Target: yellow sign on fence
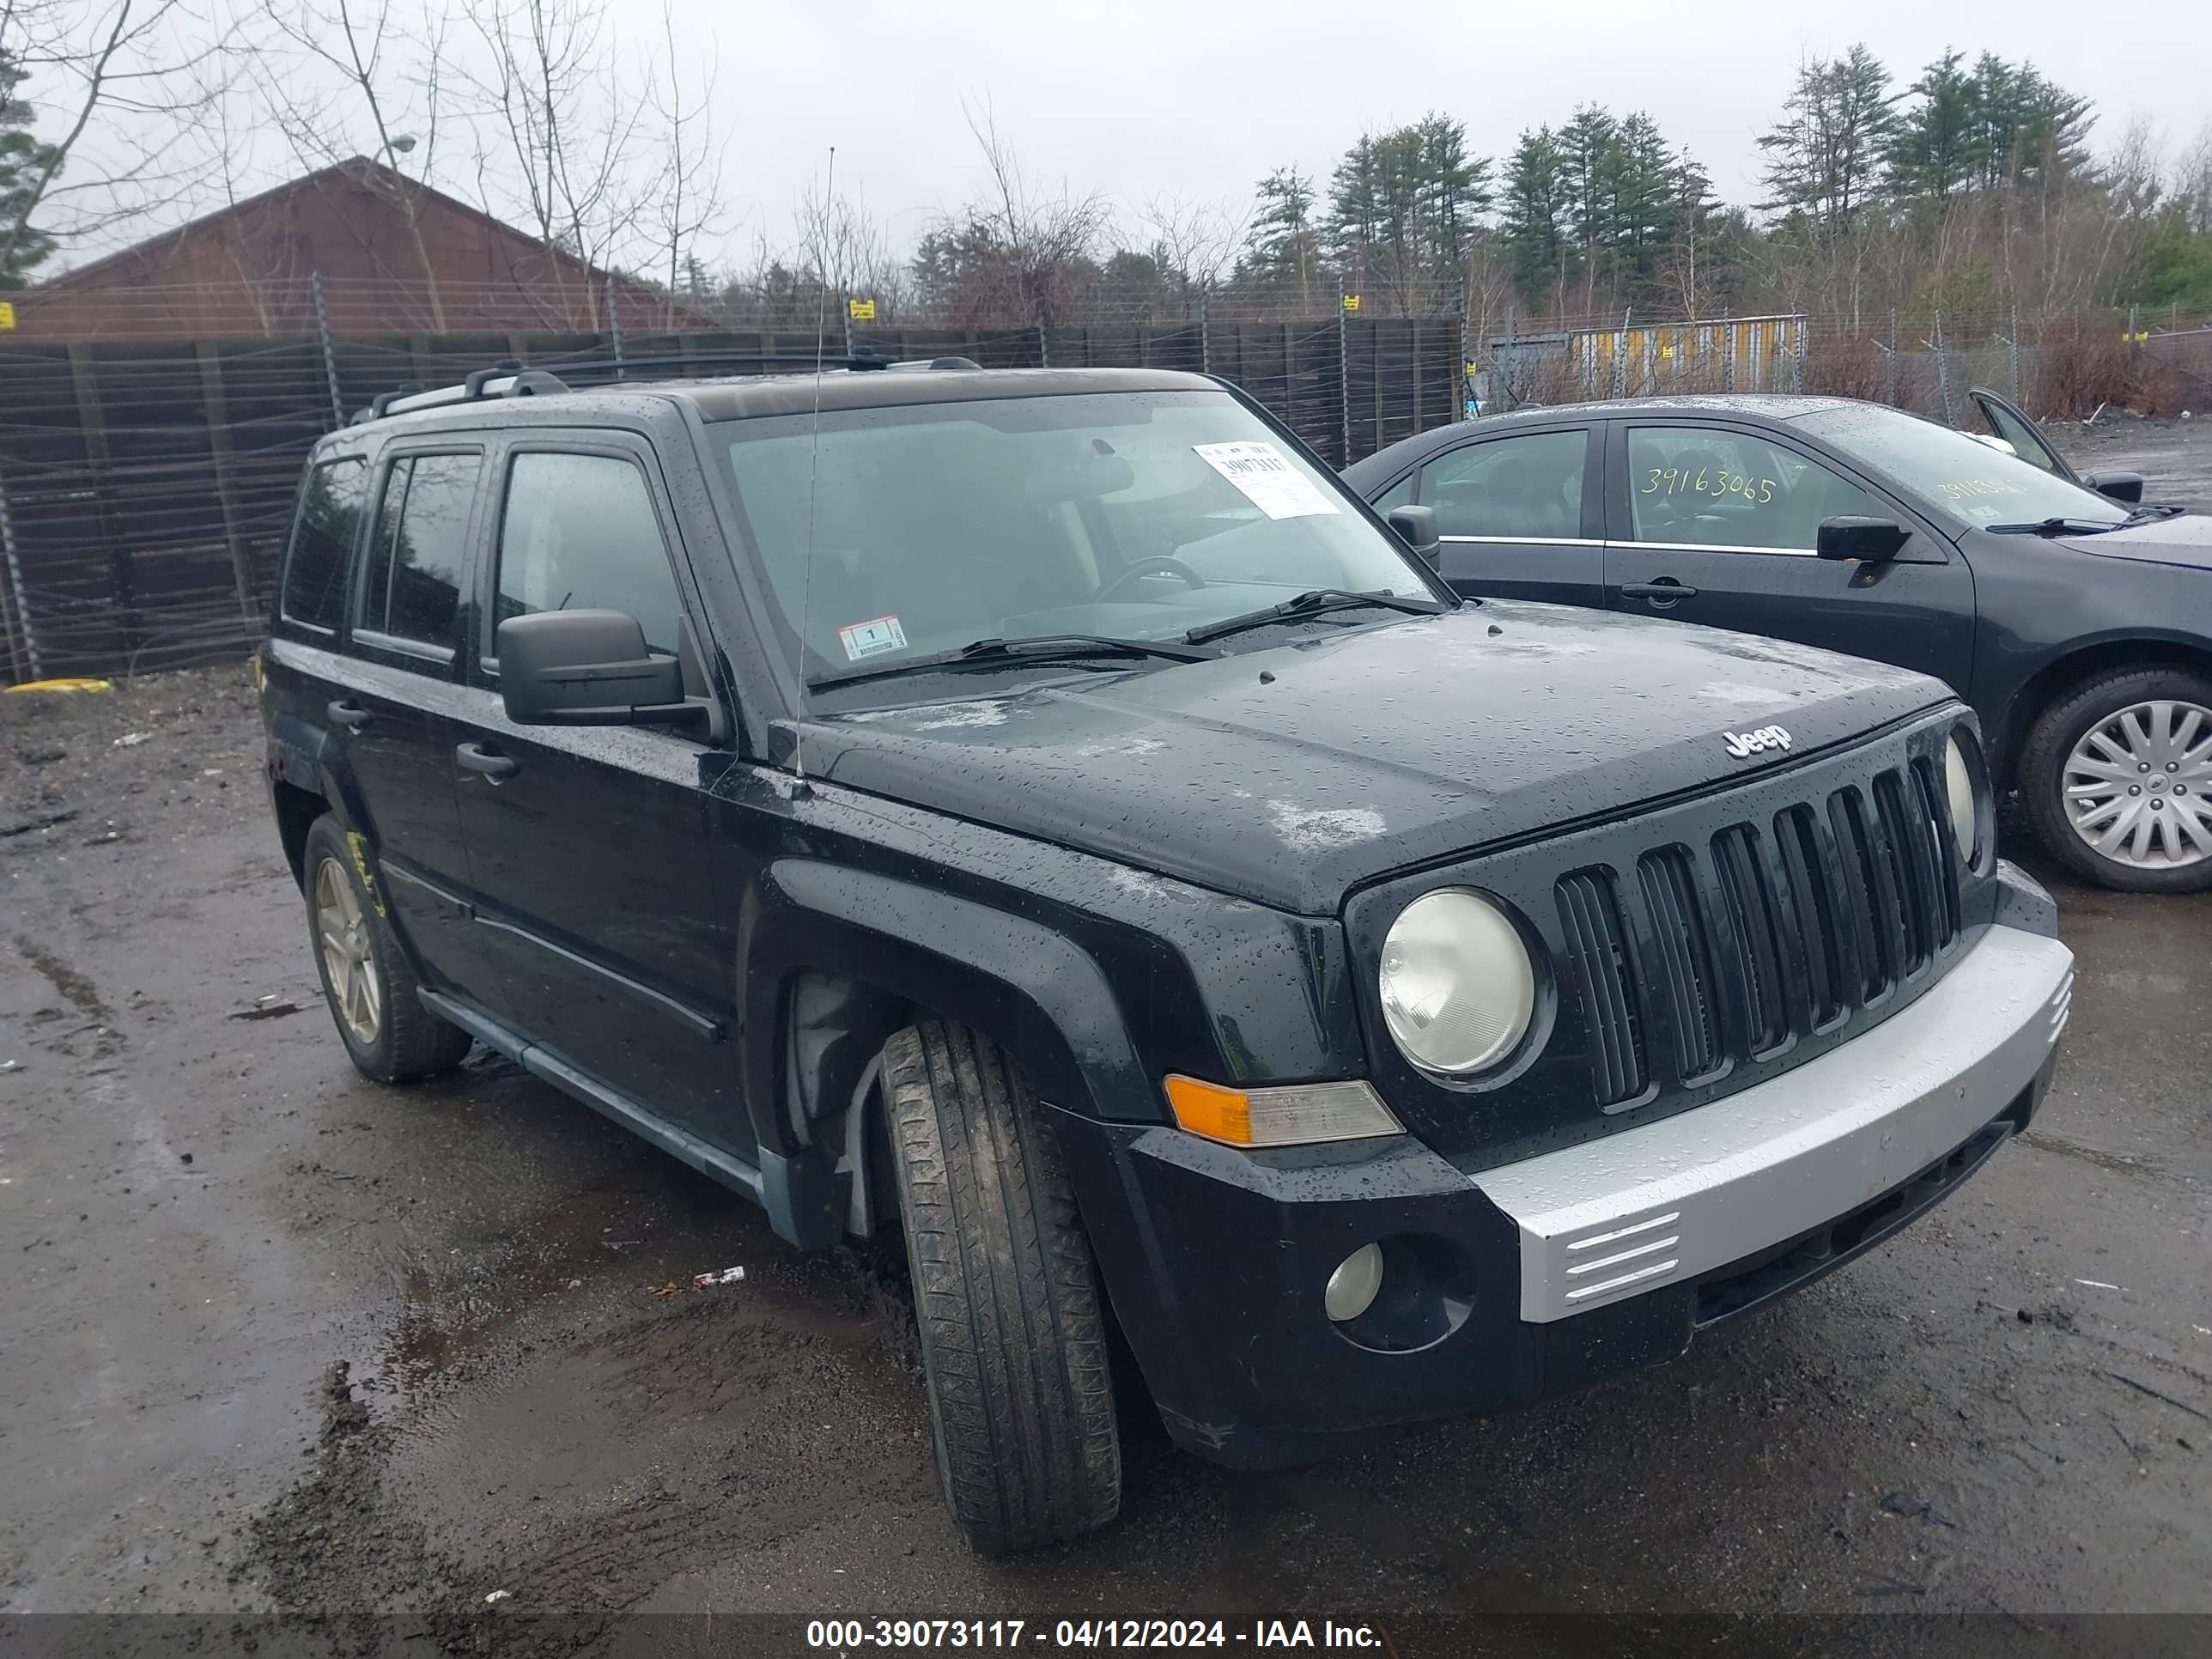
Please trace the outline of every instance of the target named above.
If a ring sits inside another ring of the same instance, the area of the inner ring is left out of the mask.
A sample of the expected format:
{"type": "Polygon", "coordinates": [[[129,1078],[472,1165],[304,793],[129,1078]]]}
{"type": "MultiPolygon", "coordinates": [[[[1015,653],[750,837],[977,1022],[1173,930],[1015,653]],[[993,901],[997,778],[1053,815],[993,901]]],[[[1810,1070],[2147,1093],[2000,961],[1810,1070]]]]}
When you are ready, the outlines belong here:
{"type": "Polygon", "coordinates": [[[0,301],[0,331],[14,330],[17,325],[14,307],[11,302],[0,301]]]}
{"type": "Polygon", "coordinates": [[[876,301],[872,298],[854,298],[848,300],[848,317],[853,321],[872,322],[876,318],[876,301]]]}
{"type": "Polygon", "coordinates": [[[1355,294],[1347,294],[1343,296],[1342,302],[1343,311],[1348,313],[1357,313],[1360,310],[1361,296],[1355,294]]]}

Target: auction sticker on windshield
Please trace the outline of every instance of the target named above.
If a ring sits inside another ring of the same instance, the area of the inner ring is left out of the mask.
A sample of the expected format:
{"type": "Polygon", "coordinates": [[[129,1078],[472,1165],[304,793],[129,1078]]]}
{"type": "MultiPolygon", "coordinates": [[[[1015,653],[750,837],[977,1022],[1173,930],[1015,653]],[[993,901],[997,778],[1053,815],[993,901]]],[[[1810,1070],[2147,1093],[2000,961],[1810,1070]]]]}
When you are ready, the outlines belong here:
{"type": "Polygon", "coordinates": [[[1196,453],[1272,520],[1337,514],[1340,508],[1267,441],[1237,441],[1193,446],[1196,453]]]}
{"type": "Polygon", "coordinates": [[[882,653],[906,649],[908,641],[897,616],[890,615],[841,627],[838,635],[849,661],[857,661],[882,653]]]}

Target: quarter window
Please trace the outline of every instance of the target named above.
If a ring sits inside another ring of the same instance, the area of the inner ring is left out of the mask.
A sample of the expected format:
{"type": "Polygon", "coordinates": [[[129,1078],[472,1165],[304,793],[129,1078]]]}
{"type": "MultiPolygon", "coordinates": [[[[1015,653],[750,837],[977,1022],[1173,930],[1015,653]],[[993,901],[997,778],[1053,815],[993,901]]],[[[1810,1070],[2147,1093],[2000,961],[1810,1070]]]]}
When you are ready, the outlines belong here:
{"type": "Polygon", "coordinates": [[[345,458],[316,465],[308,475],[287,564],[282,597],[282,615],[290,620],[334,631],[343,608],[346,574],[367,493],[367,467],[360,458],[345,458]]]}
{"type": "Polygon", "coordinates": [[[1424,470],[1420,498],[1436,508],[1438,533],[1447,536],[1558,539],[1580,538],[1587,435],[1583,430],[1523,434],[1471,445],[1430,462],[1424,470]]]}
{"type": "Polygon", "coordinates": [[[623,611],[639,621],[649,649],[665,654],[677,654],[682,606],[650,490],[638,465],[623,458],[574,453],[527,453],[516,457],[510,471],[501,523],[495,623],[547,610],[606,608],[623,611]]]}
{"type": "Polygon", "coordinates": [[[1371,504],[1378,514],[1386,516],[1396,507],[1414,502],[1421,475],[1417,469],[1378,496],[1371,504]]]}
{"type": "Polygon", "coordinates": [[[373,534],[357,629],[435,646],[451,646],[456,618],[459,581],[466,551],[466,532],[481,462],[477,456],[447,454],[404,458],[394,463],[386,477],[373,534]]]}
{"type": "Polygon", "coordinates": [[[1826,518],[1848,515],[1893,516],[1858,486],[1797,453],[1753,434],[1699,428],[1636,428],[1628,433],[1629,499],[1635,538],[1639,542],[1811,552],[1816,548],[1818,526],[1826,518]]]}

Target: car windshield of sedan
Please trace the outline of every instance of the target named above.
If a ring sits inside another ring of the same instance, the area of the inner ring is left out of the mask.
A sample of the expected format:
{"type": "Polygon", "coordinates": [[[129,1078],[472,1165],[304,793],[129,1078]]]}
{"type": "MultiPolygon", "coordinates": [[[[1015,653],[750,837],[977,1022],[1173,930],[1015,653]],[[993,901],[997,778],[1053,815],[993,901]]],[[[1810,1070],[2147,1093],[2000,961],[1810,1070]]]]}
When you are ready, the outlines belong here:
{"type": "Polygon", "coordinates": [[[2130,510],[2103,496],[1960,433],[1893,410],[1856,404],[1805,416],[1795,422],[1800,429],[1825,441],[1846,456],[1884,474],[1933,505],[1940,505],[1976,526],[1986,528],[2032,528],[2054,518],[2083,525],[2112,526],[2125,521],[2130,510]]]}
{"type": "Polygon", "coordinates": [[[729,477],[750,542],[764,566],[787,652],[804,635],[801,672],[809,680],[845,678],[988,641],[1084,635],[1131,641],[1170,641],[1320,589],[1438,601],[1406,548],[1363,515],[1333,478],[1309,463],[1231,396],[1212,391],[1039,396],[832,411],[807,415],[743,419],[726,429],[729,477]]]}

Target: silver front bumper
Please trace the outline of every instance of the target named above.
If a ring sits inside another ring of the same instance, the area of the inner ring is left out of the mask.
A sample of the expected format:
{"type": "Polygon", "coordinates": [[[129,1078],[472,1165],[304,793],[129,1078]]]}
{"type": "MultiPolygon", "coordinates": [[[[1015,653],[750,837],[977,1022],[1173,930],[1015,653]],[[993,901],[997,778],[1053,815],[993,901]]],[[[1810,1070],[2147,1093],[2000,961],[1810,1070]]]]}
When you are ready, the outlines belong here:
{"type": "Polygon", "coordinates": [[[1864,1204],[1942,1159],[1994,1118],[2033,1081],[2064,1025],[2071,1000],[2072,953],[2057,939],[2000,925],[1991,927],[1944,979],[1905,1009],[1840,1047],[1779,1077],[1659,1121],[1474,1176],[1473,1182],[1519,1225],[1522,1319],[1543,1323],[1709,1271],[1799,1236],[1864,1204]]]}

